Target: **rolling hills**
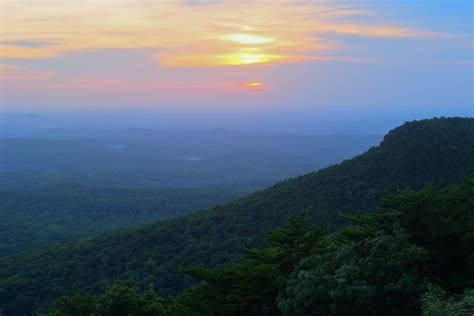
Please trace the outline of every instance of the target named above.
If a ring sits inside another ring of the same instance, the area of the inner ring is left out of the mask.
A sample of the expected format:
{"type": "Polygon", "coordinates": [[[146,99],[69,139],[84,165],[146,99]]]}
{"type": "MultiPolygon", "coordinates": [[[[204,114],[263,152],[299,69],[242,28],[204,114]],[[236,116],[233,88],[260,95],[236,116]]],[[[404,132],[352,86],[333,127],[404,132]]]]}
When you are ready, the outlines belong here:
{"type": "Polygon", "coordinates": [[[26,251],[45,246],[97,235],[112,229],[129,227],[157,220],[185,214],[192,211],[216,205],[244,195],[247,191],[240,191],[236,188],[228,187],[169,188],[135,188],[95,186],[65,182],[60,185],[47,185],[43,187],[39,187],[0,189],[0,252],[0,256],[26,251]]]}
{"type": "Polygon", "coordinates": [[[221,129],[204,130],[165,131],[149,129],[126,129],[116,126],[109,129],[96,129],[86,130],[70,128],[59,130],[38,130],[8,138],[9,133],[0,135],[0,233],[0,257],[11,254],[100,234],[113,229],[130,227],[180,215],[221,204],[274,184],[289,177],[306,173],[339,162],[367,149],[377,143],[382,136],[377,134],[361,135],[305,135],[265,132],[245,132],[221,129]]]}
{"type": "Polygon", "coordinates": [[[5,314],[30,314],[38,308],[45,308],[53,299],[66,294],[81,292],[100,293],[109,282],[120,280],[135,280],[142,285],[153,285],[161,295],[172,294],[194,281],[180,272],[179,268],[196,264],[214,266],[237,259],[239,249],[244,246],[254,245],[269,229],[285,224],[288,215],[303,210],[309,214],[314,222],[327,224],[330,229],[345,224],[343,213],[358,214],[374,211],[378,206],[381,197],[387,193],[420,188],[427,184],[438,188],[447,185],[474,171],[474,119],[452,118],[436,119],[410,122],[389,132],[380,145],[352,159],[316,172],[284,181],[274,186],[229,203],[170,220],[161,221],[132,229],[111,232],[98,237],[86,239],[68,245],[19,256],[12,256],[0,259],[0,313],[5,314]]]}

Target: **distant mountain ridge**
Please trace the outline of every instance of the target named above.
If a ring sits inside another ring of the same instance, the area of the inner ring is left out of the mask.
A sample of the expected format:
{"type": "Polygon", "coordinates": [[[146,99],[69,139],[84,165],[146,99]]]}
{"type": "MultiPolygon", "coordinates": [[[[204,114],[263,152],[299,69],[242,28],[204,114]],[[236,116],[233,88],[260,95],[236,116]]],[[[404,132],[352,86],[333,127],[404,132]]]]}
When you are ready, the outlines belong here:
{"type": "Polygon", "coordinates": [[[135,280],[144,285],[152,285],[162,294],[174,293],[193,281],[179,272],[178,268],[197,264],[214,266],[239,258],[238,251],[241,247],[255,244],[269,229],[284,224],[289,214],[303,210],[309,214],[315,222],[325,223],[331,228],[344,224],[343,213],[358,214],[374,211],[383,195],[408,189],[418,189],[427,184],[439,187],[456,182],[462,177],[474,171],[474,118],[439,118],[409,122],[389,132],[379,146],[372,148],[362,155],[316,172],[285,181],[232,202],[175,219],[158,222],[133,229],[112,232],[99,237],[79,241],[69,246],[41,252],[27,256],[4,258],[0,260],[0,313],[8,315],[13,312],[29,314],[37,307],[45,307],[58,296],[84,291],[93,292],[101,291],[108,282],[118,280],[135,280]]]}

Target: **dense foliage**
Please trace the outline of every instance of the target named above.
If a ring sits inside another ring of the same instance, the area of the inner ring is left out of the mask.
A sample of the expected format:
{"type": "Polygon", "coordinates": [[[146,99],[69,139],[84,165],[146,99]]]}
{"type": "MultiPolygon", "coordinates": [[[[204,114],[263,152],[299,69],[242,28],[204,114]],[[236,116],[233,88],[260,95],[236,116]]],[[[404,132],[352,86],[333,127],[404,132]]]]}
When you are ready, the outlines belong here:
{"type": "Polygon", "coordinates": [[[422,316],[436,316],[455,315],[457,316],[474,315],[474,289],[466,289],[463,293],[451,295],[436,285],[430,287],[429,291],[422,297],[422,316]]]}
{"type": "Polygon", "coordinates": [[[321,227],[312,227],[305,214],[290,216],[287,228],[279,228],[271,231],[266,241],[258,248],[244,250],[244,259],[240,262],[227,264],[216,270],[199,267],[186,268],[183,272],[203,280],[201,284],[188,288],[171,300],[159,298],[150,288],[140,294],[133,285],[112,285],[104,294],[96,297],[80,295],[58,299],[51,308],[50,315],[280,315],[421,315],[472,315],[474,311],[474,256],[474,175],[459,185],[449,187],[441,191],[428,189],[418,192],[408,192],[385,199],[382,209],[376,213],[352,218],[353,225],[324,236],[321,227]]]}
{"type": "MultiPolygon", "coordinates": [[[[386,199],[382,211],[354,219],[355,225],[350,227],[341,229],[329,239],[316,246],[314,254],[304,259],[293,273],[292,277],[278,297],[279,306],[286,314],[299,315],[317,314],[324,315],[345,315],[349,314],[370,315],[378,315],[386,313],[392,315],[416,315],[420,313],[420,299],[427,290],[429,284],[437,284],[450,293],[462,293],[465,289],[474,287],[474,237],[472,233],[474,226],[474,176],[458,186],[452,186],[438,192],[428,189],[416,193],[410,192],[386,199]]],[[[425,296],[425,306],[429,305],[425,296]]]]}
{"type": "Polygon", "coordinates": [[[222,187],[178,188],[159,189],[143,188],[108,187],[72,184],[57,185],[42,187],[32,187],[19,189],[13,188],[0,190],[0,256],[7,254],[30,250],[55,242],[61,242],[75,240],[81,237],[87,237],[97,235],[111,229],[141,224],[154,220],[171,217],[184,214],[194,210],[212,206],[240,196],[244,194],[241,190],[222,187]]]}
{"type": "MultiPolygon", "coordinates": [[[[120,280],[136,280],[140,288],[152,287],[161,295],[169,295],[196,281],[192,278],[177,271],[178,267],[201,265],[213,267],[240,259],[239,249],[258,245],[258,237],[262,237],[272,228],[283,225],[288,215],[304,209],[315,223],[326,223],[329,230],[347,222],[341,214],[361,214],[377,210],[381,197],[390,192],[399,192],[408,188],[417,189],[429,183],[437,188],[459,180],[463,176],[474,171],[474,119],[449,118],[410,122],[390,132],[380,145],[355,158],[317,172],[286,181],[268,189],[254,193],[246,197],[217,207],[174,219],[162,221],[130,230],[118,231],[45,251],[0,259],[0,310],[4,313],[27,314],[39,307],[45,307],[58,297],[79,292],[98,293],[113,282],[120,280]]],[[[363,244],[351,246],[340,250],[347,256],[352,252],[362,251],[378,243],[391,246],[393,250],[403,253],[405,243],[412,242],[404,235],[389,235],[377,240],[367,239],[363,244]]],[[[399,260],[407,260],[406,265],[418,267],[417,257],[422,262],[422,250],[415,244],[413,249],[414,259],[404,256],[399,260]]],[[[295,299],[288,288],[288,294],[280,298],[281,309],[291,308],[291,300],[295,299]]],[[[455,288],[457,275],[442,277],[447,286],[455,288]]],[[[379,289],[384,286],[382,281],[376,279],[369,287],[379,289]]],[[[422,284],[414,283],[413,293],[421,292],[422,284]]],[[[363,260],[354,259],[354,264],[362,264],[363,260]]],[[[332,267],[326,267],[327,273],[332,273],[332,267]]],[[[297,279],[293,283],[297,292],[297,279]]],[[[348,273],[358,275],[356,270],[348,273]]]]}
{"type": "Polygon", "coordinates": [[[199,268],[184,270],[189,274],[199,277],[204,283],[184,292],[177,297],[178,302],[206,315],[228,314],[233,315],[274,315],[282,313],[292,315],[420,315],[422,303],[427,315],[434,309],[432,295],[427,289],[441,286],[448,293],[465,293],[456,307],[452,301],[436,303],[446,309],[464,308],[474,312],[472,292],[467,289],[474,287],[474,237],[472,233],[474,226],[474,175],[461,185],[449,187],[439,192],[429,189],[418,192],[409,192],[385,199],[382,210],[373,214],[353,218],[353,225],[323,237],[320,229],[311,228],[302,216],[291,217],[287,229],[278,229],[270,233],[270,243],[258,249],[246,251],[246,258],[240,263],[228,264],[216,271],[199,268]]]}
{"type": "Polygon", "coordinates": [[[85,294],[63,297],[55,301],[50,311],[46,314],[39,314],[46,316],[87,316],[92,315],[115,316],[152,316],[167,315],[186,316],[196,314],[194,311],[180,304],[173,300],[169,300],[158,297],[156,293],[153,289],[149,288],[141,294],[132,283],[119,283],[108,287],[104,294],[98,297],[85,294]]]}

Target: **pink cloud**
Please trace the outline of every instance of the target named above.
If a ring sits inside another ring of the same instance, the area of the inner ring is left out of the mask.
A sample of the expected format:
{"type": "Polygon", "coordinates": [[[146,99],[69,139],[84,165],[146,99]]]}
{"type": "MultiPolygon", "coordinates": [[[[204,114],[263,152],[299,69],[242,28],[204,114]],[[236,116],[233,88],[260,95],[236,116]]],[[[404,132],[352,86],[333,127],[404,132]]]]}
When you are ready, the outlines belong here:
{"type": "Polygon", "coordinates": [[[2,82],[7,81],[39,81],[50,80],[55,76],[55,72],[51,71],[36,70],[21,66],[5,64],[0,64],[0,79],[2,82]]]}

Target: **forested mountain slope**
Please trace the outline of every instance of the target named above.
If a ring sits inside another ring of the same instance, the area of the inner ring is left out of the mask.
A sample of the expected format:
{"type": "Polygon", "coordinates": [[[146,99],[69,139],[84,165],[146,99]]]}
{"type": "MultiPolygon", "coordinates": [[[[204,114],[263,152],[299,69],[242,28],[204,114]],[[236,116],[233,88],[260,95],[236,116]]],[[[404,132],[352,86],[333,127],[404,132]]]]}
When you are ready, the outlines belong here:
{"type": "Polygon", "coordinates": [[[243,250],[244,259],[213,269],[195,266],[182,271],[203,281],[199,284],[187,288],[172,298],[160,298],[151,288],[143,289],[127,282],[120,282],[107,287],[105,293],[96,295],[82,294],[61,297],[52,304],[47,316],[80,315],[126,315],[133,316],[156,315],[184,316],[235,315],[275,316],[282,315],[320,316],[363,315],[419,316],[474,315],[474,267],[471,262],[474,251],[474,174],[457,185],[451,185],[441,190],[426,188],[420,191],[406,191],[397,195],[391,194],[383,198],[382,207],[377,212],[351,217],[351,223],[327,235],[322,227],[311,225],[305,213],[291,214],[287,226],[271,229],[260,247],[243,250]]]}
{"type": "Polygon", "coordinates": [[[242,196],[249,192],[228,187],[168,188],[140,188],[95,186],[71,183],[63,183],[55,185],[36,186],[7,189],[0,188],[0,256],[27,251],[50,244],[76,240],[80,238],[95,236],[110,230],[118,228],[126,228],[149,222],[180,215],[228,201],[242,196]]]}
{"type": "Polygon", "coordinates": [[[62,295],[83,291],[100,292],[108,282],[121,279],[133,279],[144,285],[152,284],[160,294],[171,294],[193,281],[176,270],[181,267],[197,264],[214,266],[236,258],[241,247],[253,244],[271,228],[284,224],[289,214],[303,210],[307,211],[315,223],[326,223],[331,227],[344,224],[342,213],[358,214],[375,210],[381,197],[387,193],[400,191],[408,188],[417,189],[427,184],[439,187],[449,184],[474,171],[474,119],[444,118],[406,123],[390,132],[380,145],[355,158],[317,172],[282,182],[270,188],[226,204],[175,219],[163,221],[133,229],[114,232],[95,238],[80,241],[68,246],[23,256],[4,258],[0,261],[0,312],[5,313],[27,314],[39,307],[47,306],[53,299],[62,295]]]}

